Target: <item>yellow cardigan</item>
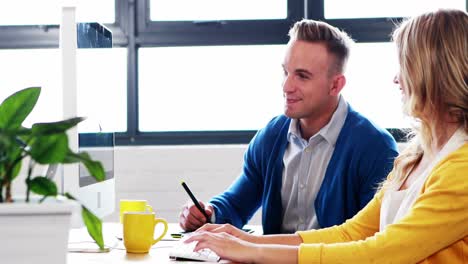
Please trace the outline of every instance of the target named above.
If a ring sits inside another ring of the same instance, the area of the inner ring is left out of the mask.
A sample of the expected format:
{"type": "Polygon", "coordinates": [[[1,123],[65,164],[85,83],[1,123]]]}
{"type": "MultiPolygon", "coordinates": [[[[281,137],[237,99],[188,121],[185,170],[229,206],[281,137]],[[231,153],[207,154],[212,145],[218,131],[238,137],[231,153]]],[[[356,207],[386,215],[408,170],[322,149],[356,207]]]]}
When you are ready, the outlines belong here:
{"type": "Polygon", "coordinates": [[[381,204],[384,193],[380,190],[366,207],[361,210],[356,216],[341,225],[319,230],[297,232],[301,237],[304,243],[300,245],[298,255],[299,263],[319,263],[323,264],[342,263],[350,264],[359,263],[392,263],[396,264],[419,263],[431,264],[436,263],[468,263],[468,142],[450,154],[436,165],[426,180],[419,196],[407,215],[396,223],[387,226],[383,231],[379,233],[380,212],[381,204]]]}

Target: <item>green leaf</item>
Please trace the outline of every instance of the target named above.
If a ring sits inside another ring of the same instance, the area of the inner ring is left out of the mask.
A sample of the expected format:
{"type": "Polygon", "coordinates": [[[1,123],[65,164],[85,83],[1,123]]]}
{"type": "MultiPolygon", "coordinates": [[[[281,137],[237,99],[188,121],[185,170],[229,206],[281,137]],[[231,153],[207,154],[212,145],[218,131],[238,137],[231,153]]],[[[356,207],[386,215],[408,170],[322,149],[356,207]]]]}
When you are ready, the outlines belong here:
{"type": "Polygon", "coordinates": [[[8,159],[10,155],[9,151],[8,151],[11,147],[13,143],[13,139],[12,138],[5,135],[0,132],[0,164],[4,164],[8,159]]]}
{"type": "Polygon", "coordinates": [[[35,161],[41,164],[61,163],[67,155],[68,149],[68,137],[64,132],[59,134],[47,135],[35,137],[35,139],[31,146],[30,154],[35,161]]]}
{"type": "Polygon", "coordinates": [[[65,120],[56,122],[44,123],[37,123],[32,126],[32,133],[36,135],[47,135],[59,133],[62,133],[75,126],[79,123],[83,121],[85,118],[79,117],[74,117],[76,118],[72,118],[65,120]]]}
{"type": "Polygon", "coordinates": [[[31,87],[19,91],[13,94],[4,100],[0,106],[0,128],[9,130],[19,128],[23,122],[31,112],[35,106],[39,97],[41,91],[41,87],[31,87]]]}
{"type": "Polygon", "coordinates": [[[98,181],[103,181],[105,178],[105,172],[101,162],[92,160],[90,156],[87,152],[74,153],[70,150],[69,150],[67,155],[63,162],[64,163],[75,163],[80,162],[84,164],[91,176],[98,181]]]}
{"type": "Polygon", "coordinates": [[[75,153],[70,149],[68,149],[67,155],[65,159],[64,159],[62,163],[78,163],[83,162],[83,164],[85,160],[91,160],[91,159],[88,153],[84,152],[80,153],[75,153]]]}
{"type": "Polygon", "coordinates": [[[10,148],[6,148],[5,151],[6,155],[5,155],[0,163],[4,164],[4,169],[5,169],[4,173],[9,175],[5,175],[7,180],[11,182],[14,179],[19,175],[21,168],[22,164],[21,160],[18,160],[21,156],[23,150],[19,147],[17,143],[13,143],[13,144],[8,147],[10,148]]]}
{"type": "Polygon", "coordinates": [[[84,206],[82,206],[82,217],[85,224],[87,228],[89,234],[93,239],[99,247],[100,249],[104,249],[104,244],[102,232],[102,225],[101,220],[97,217],[84,206]]]}
{"type": "Polygon", "coordinates": [[[12,180],[16,178],[19,174],[21,170],[22,164],[22,162],[18,162],[13,168],[11,172],[11,178],[12,180]]]}
{"type": "Polygon", "coordinates": [[[34,178],[29,181],[26,182],[29,186],[31,191],[37,194],[47,196],[56,196],[58,193],[56,184],[52,181],[46,177],[40,176],[34,178]]]}
{"type": "Polygon", "coordinates": [[[22,136],[26,135],[27,136],[31,134],[32,130],[28,128],[22,127],[22,126],[16,130],[15,134],[18,135],[22,135],[22,136]]]}
{"type": "MultiPolygon", "coordinates": [[[[99,247],[100,249],[104,249],[104,242],[102,232],[102,224],[101,220],[97,217],[84,206],[82,206],[82,218],[87,228],[88,232],[93,239],[99,247]]],[[[69,199],[74,200],[78,200],[69,193],[65,193],[65,196],[69,199]]]]}

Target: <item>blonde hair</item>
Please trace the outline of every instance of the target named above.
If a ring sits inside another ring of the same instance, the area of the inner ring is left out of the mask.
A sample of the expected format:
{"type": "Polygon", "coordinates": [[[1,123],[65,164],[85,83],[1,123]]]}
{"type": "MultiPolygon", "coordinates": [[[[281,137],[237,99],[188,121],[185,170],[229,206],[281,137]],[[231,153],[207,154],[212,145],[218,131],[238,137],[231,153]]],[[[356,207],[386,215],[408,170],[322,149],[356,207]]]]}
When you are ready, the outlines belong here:
{"type": "Polygon", "coordinates": [[[422,158],[423,152],[432,155],[430,146],[434,143],[433,132],[443,127],[447,114],[468,133],[468,20],[468,16],[466,12],[459,10],[441,9],[436,11],[426,13],[403,22],[393,33],[393,39],[397,46],[400,68],[400,77],[401,85],[407,89],[407,99],[404,104],[404,112],[414,118],[418,124],[414,129],[414,136],[409,145],[395,160],[390,183],[401,184],[408,172],[422,158]]]}
{"type": "Polygon", "coordinates": [[[291,40],[300,40],[308,42],[312,42],[323,43],[326,47],[329,53],[334,55],[335,61],[334,65],[330,65],[330,70],[334,73],[344,73],[350,53],[351,46],[353,41],[345,32],[324,22],[307,19],[303,19],[303,20],[296,22],[290,30],[288,35],[290,36],[291,40]]]}

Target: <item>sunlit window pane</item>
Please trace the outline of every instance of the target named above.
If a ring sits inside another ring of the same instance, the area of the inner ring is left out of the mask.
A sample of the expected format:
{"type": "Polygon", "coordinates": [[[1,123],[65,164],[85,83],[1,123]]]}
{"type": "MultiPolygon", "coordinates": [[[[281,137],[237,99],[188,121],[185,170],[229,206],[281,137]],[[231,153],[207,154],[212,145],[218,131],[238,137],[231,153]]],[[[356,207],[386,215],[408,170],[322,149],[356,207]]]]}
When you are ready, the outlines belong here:
{"type": "MultiPolygon", "coordinates": [[[[89,118],[79,128],[79,132],[98,132],[100,127],[104,132],[117,131],[126,131],[126,49],[120,48],[96,50],[92,49],[78,50],[77,59],[78,115],[89,118]]],[[[28,126],[35,122],[49,122],[62,119],[62,100],[60,54],[58,49],[32,49],[28,50],[0,50],[0,71],[3,75],[0,79],[0,102],[14,92],[27,87],[38,86],[42,87],[41,95],[35,108],[23,125],[28,126]]]]}
{"type": "Polygon", "coordinates": [[[409,127],[409,123],[402,113],[401,94],[398,86],[393,83],[393,78],[398,71],[398,62],[395,47],[393,43],[360,43],[354,45],[346,73],[347,81],[346,85],[342,93],[354,108],[381,126],[387,128],[398,128],[409,127]]]}
{"type": "Polygon", "coordinates": [[[139,128],[143,131],[238,130],[251,130],[260,128],[275,115],[282,113],[283,106],[282,93],[282,64],[284,46],[212,46],[204,47],[141,48],[139,55],[139,107],[140,121],[139,128]]]}
{"type": "Polygon", "coordinates": [[[195,20],[235,20],[258,19],[283,19],[287,17],[287,0],[150,0],[150,18],[154,21],[167,21],[186,20],[190,21],[195,20]]]}
{"type": "Polygon", "coordinates": [[[400,0],[386,1],[364,0],[355,0],[351,1],[347,0],[325,0],[325,17],[329,19],[348,18],[361,18],[384,17],[409,17],[424,12],[434,10],[438,8],[453,8],[465,10],[466,6],[466,0],[400,0]]]}
{"type": "Polygon", "coordinates": [[[88,49],[78,50],[77,60],[78,64],[77,70],[78,78],[78,112],[80,116],[84,116],[89,119],[79,127],[80,132],[96,132],[102,129],[103,132],[121,131],[125,131],[127,126],[127,79],[126,48],[113,48],[111,49],[88,49]]]}
{"type": "MultiPolygon", "coordinates": [[[[185,47],[163,48],[145,48],[140,51],[139,83],[140,131],[181,131],[248,130],[261,128],[274,116],[282,113],[283,103],[281,83],[282,79],[281,64],[283,60],[284,46],[227,46],[223,47],[185,47]]],[[[354,108],[381,126],[387,128],[400,128],[409,126],[408,120],[404,118],[401,109],[401,97],[399,89],[392,81],[398,69],[396,54],[392,43],[355,44],[347,72],[347,84],[342,94],[354,108]]]]}
{"type": "MultiPolygon", "coordinates": [[[[16,0],[12,1],[2,1],[0,4],[0,25],[29,25],[52,24],[60,24],[61,12],[61,6],[68,1],[58,0],[48,0],[44,1],[32,0],[16,0]]],[[[69,1],[76,4],[76,20],[79,22],[90,22],[111,23],[115,23],[115,0],[81,0],[77,1],[69,1]]]]}

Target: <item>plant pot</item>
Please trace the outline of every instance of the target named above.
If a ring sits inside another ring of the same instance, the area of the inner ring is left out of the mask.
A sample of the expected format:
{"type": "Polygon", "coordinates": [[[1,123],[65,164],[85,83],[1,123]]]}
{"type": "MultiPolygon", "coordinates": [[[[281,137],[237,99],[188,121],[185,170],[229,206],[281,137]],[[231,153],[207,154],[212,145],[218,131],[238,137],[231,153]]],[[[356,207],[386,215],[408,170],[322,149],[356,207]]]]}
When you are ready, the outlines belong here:
{"type": "Polygon", "coordinates": [[[72,212],[78,206],[75,202],[67,200],[62,200],[50,199],[42,203],[38,203],[37,200],[27,203],[22,202],[6,203],[0,204],[0,255],[1,263],[10,264],[36,263],[59,264],[66,264],[69,231],[72,212]]]}

